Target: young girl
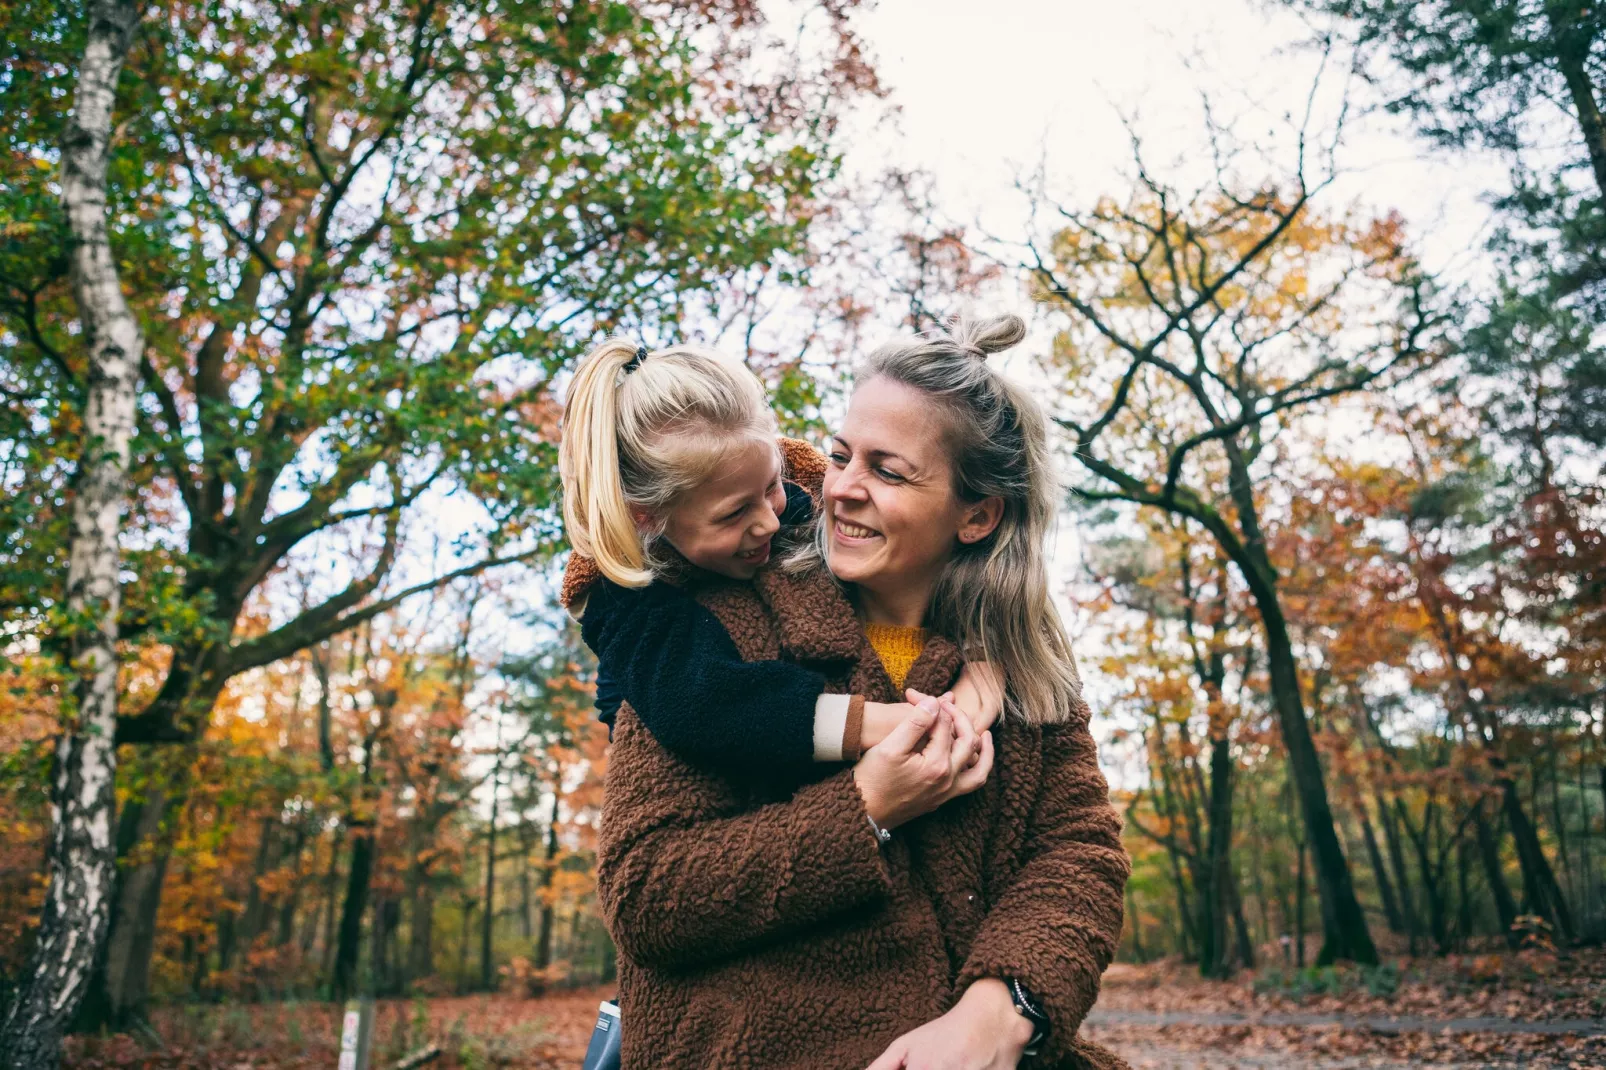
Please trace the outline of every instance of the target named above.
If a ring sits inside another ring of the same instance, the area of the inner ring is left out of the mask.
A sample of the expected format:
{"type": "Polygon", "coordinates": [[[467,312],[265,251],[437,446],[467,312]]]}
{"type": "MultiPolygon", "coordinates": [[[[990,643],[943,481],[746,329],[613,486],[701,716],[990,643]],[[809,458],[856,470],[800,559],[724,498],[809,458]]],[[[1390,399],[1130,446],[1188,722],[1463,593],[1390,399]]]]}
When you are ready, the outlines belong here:
{"type": "MultiPolygon", "coordinates": [[[[732,580],[749,581],[774,557],[778,538],[813,525],[814,501],[824,469],[824,458],[804,443],[781,439],[761,384],[747,368],[705,350],[682,345],[655,352],[616,338],[600,345],[583,359],[568,390],[560,455],[564,518],[574,552],[564,581],[563,602],[581,622],[582,636],[599,659],[599,717],[609,724],[623,700],[665,748],[689,761],[731,767],[761,763],[794,770],[814,762],[854,761],[915,712],[909,704],[866,703],[861,696],[825,694],[822,674],[782,661],[745,662],[715,616],[675,584],[699,571],[732,580]],[[753,708],[767,708],[772,715],[754,720],[753,708]]],[[[967,670],[951,697],[971,723],[961,729],[967,744],[976,746],[1000,710],[1002,690],[985,670],[967,670]]],[[[882,659],[899,688],[908,667],[893,652],[882,659]]]]}

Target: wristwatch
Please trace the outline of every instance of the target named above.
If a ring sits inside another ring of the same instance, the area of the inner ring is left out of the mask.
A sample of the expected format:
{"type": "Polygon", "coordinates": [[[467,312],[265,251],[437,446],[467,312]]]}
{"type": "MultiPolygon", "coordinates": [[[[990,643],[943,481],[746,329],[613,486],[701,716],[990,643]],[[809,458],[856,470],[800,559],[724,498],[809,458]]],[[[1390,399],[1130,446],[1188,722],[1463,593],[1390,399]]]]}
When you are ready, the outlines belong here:
{"type": "Polygon", "coordinates": [[[1051,1025],[1050,1019],[1032,997],[1030,992],[1017,978],[1006,978],[1006,982],[1016,1011],[1031,1022],[1034,1028],[1030,1039],[1022,1052],[1023,1056],[1036,1056],[1050,1033],[1051,1025]]]}

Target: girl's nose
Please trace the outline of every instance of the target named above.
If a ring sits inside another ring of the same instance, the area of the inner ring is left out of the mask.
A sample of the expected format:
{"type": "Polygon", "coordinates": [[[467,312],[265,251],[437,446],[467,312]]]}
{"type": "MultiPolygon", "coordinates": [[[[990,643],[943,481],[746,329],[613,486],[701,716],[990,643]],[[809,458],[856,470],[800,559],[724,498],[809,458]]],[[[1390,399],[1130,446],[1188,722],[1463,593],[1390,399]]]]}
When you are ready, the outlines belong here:
{"type": "Polygon", "coordinates": [[[775,533],[781,525],[779,518],[773,507],[767,501],[755,520],[751,533],[753,538],[766,538],[775,533]]]}

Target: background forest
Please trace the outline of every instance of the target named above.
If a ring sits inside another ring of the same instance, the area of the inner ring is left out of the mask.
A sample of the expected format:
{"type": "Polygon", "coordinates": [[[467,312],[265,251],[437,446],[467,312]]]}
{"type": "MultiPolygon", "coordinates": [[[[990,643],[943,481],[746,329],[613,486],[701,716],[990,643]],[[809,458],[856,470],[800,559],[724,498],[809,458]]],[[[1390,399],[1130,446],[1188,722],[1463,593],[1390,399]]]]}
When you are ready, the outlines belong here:
{"type": "MultiPolygon", "coordinates": [[[[140,5],[0,1],[0,1005],[18,1025],[51,926],[50,877],[76,857],[52,827],[66,740],[90,739],[95,607],[69,591],[76,514],[115,453],[92,427],[106,379],[85,309],[71,166],[96,46],[122,42],[107,90],[104,228],[128,336],[128,437],[115,508],[115,689],[100,738],[115,769],[108,894],[70,1028],[201,1042],[175,1024],[186,1007],[495,992],[533,998],[612,981],[614,950],[593,908],[593,844],[608,742],[590,709],[594,663],[554,601],[564,555],[554,457],[567,370],[600,337],[694,338],[742,355],[768,383],[787,429],[817,438],[839,410],[854,355],[895,331],[928,328],[961,308],[1022,310],[1035,334],[1010,371],[1030,381],[1054,417],[1067,486],[1059,573],[1133,867],[1121,960],[1286,993],[1394,992],[1460,963],[1483,980],[1593,973],[1606,932],[1606,209],[1606,10],[1574,0],[1293,0],[1244,6],[1232,18],[1275,29],[1276,89],[1134,19],[1165,90],[1138,108],[1110,98],[1049,108],[1108,113],[1105,172],[1066,167],[1083,146],[1048,127],[1039,158],[992,185],[955,185],[953,161],[883,150],[924,120],[897,80],[911,17],[843,0],[556,3],[376,0],[140,5]],[[1397,187],[1376,161],[1393,153],[1431,168],[1397,187]]],[[[1606,1015],[1599,981],[1545,999],[1574,1018],[1606,1015]]],[[[424,1003],[394,1012],[397,1056],[433,1027],[424,1003]]],[[[545,1066],[535,1048],[513,1046],[500,1062],[545,1066]]]]}

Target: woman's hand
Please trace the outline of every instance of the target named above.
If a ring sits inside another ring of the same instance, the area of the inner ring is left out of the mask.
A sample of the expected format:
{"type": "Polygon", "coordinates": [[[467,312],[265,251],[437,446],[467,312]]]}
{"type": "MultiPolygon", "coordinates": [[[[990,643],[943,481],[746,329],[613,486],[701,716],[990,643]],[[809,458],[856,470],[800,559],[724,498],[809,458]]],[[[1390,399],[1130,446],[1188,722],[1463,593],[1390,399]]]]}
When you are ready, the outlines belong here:
{"type": "Polygon", "coordinates": [[[967,662],[952,690],[954,701],[970,719],[977,732],[984,732],[992,726],[1003,710],[1005,689],[1005,680],[996,667],[985,661],[967,662]]]}
{"type": "Polygon", "coordinates": [[[867,1070],[1014,1070],[1032,1036],[1034,1024],[1016,1011],[1006,985],[999,979],[983,979],[971,985],[957,1004],[946,1014],[898,1038],[867,1070]]]}
{"type": "Polygon", "coordinates": [[[991,732],[977,734],[967,718],[949,701],[923,698],[912,715],[891,732],[885,740],[866,751],[854,768],[854,778],[871,818],[882,828],[891,829],[934,810],[950,799],[977,790],[986,780],[992,768],[993,754],[991,732]]]}

